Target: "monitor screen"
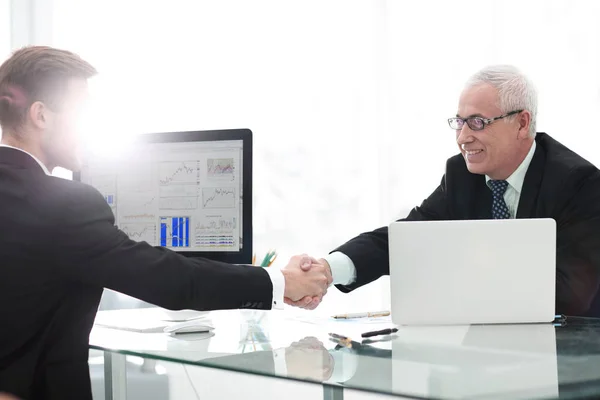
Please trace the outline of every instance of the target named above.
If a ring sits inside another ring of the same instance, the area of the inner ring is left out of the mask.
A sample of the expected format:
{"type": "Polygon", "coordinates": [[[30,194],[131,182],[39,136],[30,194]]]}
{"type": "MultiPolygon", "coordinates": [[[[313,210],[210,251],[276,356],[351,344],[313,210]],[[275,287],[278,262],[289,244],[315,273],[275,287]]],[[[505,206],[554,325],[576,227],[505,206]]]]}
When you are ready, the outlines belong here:
{"type": "Polygon", "coordinates": [[[165,247],[185,255],[206,257],[234,263],[250,263],[252,250],[251,201],[251,132],[247,130],[178,132],[141,135],[124,150],[102,155],[94,154],[87,155],[80,172],[75,178],[96,188],[103,196],[115,215],[115,224],[133,240],[146,242],[151,245],[165,247]]]}

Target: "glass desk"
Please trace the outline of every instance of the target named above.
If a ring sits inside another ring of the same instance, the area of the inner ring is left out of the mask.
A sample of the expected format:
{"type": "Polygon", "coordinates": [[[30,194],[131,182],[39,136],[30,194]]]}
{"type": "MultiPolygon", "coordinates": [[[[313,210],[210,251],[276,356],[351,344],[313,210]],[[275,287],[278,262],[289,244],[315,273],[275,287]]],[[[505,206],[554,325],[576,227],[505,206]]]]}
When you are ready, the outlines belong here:
{"type": "MultiPolygon", "coordinates": [[[[322,385],[324,398],[342,400],[344,388],[416,399],[493,399],[504,398],[541,399],[560,398],[571,399],[600,397],[600,319],[568,318],[564,324],[486,325],[436,327],[402,327],[395,335],[375,337],[365,342],[360,340],[360,333],[392,326],[391,321],[379,318],[349,321],[337,321],[313,316],[309,313],[294,314],[278,311],[255,311],[235,310],[211,312],[202,321],[216,327],[212,334],[185,334],[173,336],[163,333],[141,333],[95,326],[90,337],[90,348],[104,351],[105,386],[107,399],[123,400],[126,396],[126,378],[125,356],[130,355],[144,358],[273,377],[322,385]],[[348,337],[353,341],[341,342],[330,337],[330,331],[348,337]]],[[[146,318],[160,309],[99,311],[97,321],[146,318]]]]}

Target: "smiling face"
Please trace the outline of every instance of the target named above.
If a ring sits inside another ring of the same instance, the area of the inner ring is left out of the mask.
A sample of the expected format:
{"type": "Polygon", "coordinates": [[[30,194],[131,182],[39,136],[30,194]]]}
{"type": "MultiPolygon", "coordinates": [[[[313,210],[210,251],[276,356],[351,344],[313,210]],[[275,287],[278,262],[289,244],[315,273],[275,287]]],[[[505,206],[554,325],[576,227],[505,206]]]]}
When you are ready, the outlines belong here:
{"type": "MultiPolygon", "coordinates": [[[[483,130],[474,131],[465,123],[462,129],[456,131],[456,140],[470,173],[486,175],[493,179],[506,179],[515,171],[526,156],[534,140],[529,134],[529,126],[531,115],[528,111],[523,111],[513,117],[494,121],[485,126],[483,130]]],[[[503,115],[505,112],[499,108],[498,90],[490,84],[485,83],[469,87],[464,90],[460,97],[457,116],[461,118],[478,117],[489,119],[503,115]]],[[[514,110],[505,110],[509,112],[514,110]]]]}

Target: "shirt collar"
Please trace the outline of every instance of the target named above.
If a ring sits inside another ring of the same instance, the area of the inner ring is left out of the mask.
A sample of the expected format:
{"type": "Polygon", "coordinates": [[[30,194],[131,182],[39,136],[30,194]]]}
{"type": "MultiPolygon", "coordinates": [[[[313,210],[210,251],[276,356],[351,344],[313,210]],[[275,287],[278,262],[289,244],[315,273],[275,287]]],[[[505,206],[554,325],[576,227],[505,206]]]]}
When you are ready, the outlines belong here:
{"type": "MultiPolygon", "coordinates": [[[[521,192],[525,177],[527,171],[535,152],[536,146],[536,142],[534,141],[526,157],[519,166],[506,180],[511,187],[518,193],[520,194],[521,192]]],[[[490,177],[486,175],[486,184],[489,186],[490,177]]]]}
{"type": "Polygon", "coordinates": [[[39,159],[32,154],[20,148],[0,143],[0,147],[5,147],[13,149],[18,150],[28,155],[34,159],[39,165],[42,169],[46,175],[51,175],[50,171],[47,168],[39,159]]]}

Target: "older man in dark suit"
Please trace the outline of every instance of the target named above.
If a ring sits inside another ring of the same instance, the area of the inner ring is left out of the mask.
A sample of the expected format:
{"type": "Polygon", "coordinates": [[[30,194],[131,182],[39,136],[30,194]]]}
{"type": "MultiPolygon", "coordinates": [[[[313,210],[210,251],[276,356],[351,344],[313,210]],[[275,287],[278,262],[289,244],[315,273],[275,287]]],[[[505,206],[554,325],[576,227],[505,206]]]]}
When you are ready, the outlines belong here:
{"type": "MultiPolygon", "coordinates": [[[[556,313],[583,316],[600,316],[600,300],[597,294],[600,281],[600,173],[596,167],[546,134],[536,132],[537,94],[531,82],[514,67],[501,65],[486,68],[475,74],[468,82],[460,97],[457,115],[448,120],[450,128],[456,131],[456,141],[461,153],[447,160],[446,172],[437,188],[420,206],[414,208],[403,221],[517,218],[554,218],[557,225],[556,313]]],[[[388,234],[387,226],[362,234],[342,245],[319,261],[330,268],[334,281],[339,289],[347,293],[389,273],[388,234]]],[[[308,298],[287,303],[308,308],[317,307],[320,298],[308,298]]]]}

